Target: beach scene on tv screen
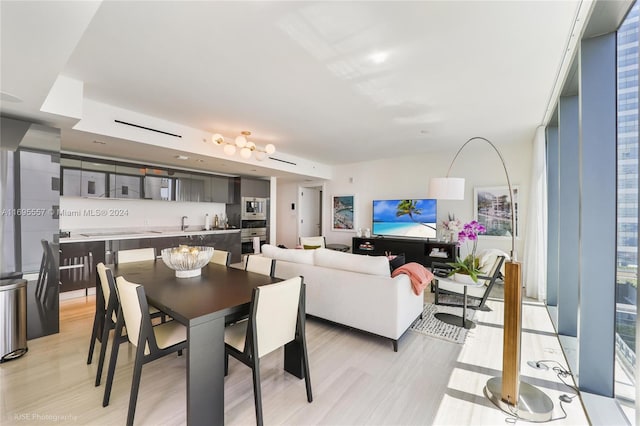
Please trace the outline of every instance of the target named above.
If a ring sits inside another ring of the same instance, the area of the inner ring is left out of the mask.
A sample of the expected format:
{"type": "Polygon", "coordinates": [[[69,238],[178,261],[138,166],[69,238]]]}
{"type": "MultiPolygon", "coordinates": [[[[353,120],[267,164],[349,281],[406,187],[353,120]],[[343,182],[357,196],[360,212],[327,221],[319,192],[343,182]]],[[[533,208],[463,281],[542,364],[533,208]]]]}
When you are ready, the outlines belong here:
{"type": "Polygon", "coordinates": [[[432,238],[436,238],[436,225],[437,221],[436,210],[436,199],[422,199],[418,200],[373,200],[373,234],[380,235],[432,238]]]}

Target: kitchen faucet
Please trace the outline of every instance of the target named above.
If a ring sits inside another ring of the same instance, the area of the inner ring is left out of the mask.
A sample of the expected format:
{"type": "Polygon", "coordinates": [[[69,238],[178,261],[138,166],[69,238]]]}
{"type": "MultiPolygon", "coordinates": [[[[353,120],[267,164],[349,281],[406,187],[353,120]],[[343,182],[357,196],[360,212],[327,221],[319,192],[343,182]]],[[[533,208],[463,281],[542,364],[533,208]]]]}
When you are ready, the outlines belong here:
{"type": "Polygon", "coordinates": [[[181,231],[185,231],[188,227],[189,226],[185,223],[188,218],[187,216],[182,216],[181,221],[181,231]]]}

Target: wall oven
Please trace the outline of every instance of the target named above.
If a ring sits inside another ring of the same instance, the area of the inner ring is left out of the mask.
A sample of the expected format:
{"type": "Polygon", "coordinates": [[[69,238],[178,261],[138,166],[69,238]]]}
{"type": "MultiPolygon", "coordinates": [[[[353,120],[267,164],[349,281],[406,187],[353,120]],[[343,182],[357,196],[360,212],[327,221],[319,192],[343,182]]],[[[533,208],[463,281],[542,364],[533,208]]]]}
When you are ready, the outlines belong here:
{"type": "Polygon", "coordinates": [[[266,220],[267,214],[267,198],[243,197],[241,199],[241,220],[266,220]]]}

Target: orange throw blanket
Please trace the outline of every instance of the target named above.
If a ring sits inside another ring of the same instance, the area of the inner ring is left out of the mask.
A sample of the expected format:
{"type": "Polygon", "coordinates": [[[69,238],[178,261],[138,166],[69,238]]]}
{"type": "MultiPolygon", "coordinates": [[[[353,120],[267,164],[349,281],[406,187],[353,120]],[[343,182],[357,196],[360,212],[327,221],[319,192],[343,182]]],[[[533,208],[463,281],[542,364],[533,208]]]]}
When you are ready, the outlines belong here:
{"type": "Polygon", "coordinates": [[[409,276],[412,284],[413,292],[417,295],[421,294],[421,293],[432,280],[434,276],[431,271],[430,271],[420,264],[415,262],[411,262],[396,268],[390,276],[395,277],[401,274],[405,274],[409,276]]]}

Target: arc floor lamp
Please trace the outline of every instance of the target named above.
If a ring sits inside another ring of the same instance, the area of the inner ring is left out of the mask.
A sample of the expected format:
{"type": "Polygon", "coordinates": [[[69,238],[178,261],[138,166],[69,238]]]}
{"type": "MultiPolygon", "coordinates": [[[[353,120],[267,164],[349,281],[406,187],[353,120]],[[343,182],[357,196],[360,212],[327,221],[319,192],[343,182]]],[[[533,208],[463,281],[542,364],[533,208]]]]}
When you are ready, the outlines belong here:
{"type": "Polygon", "coordinates": [[[485,142],[491,146],[498,156],[504,169],[509,191],[511,214],[511,259],[505,263],[504,296],[504,314],[503,359],[502,376],[489,379],[484,389],[485,395],[500,409],[510,414],[529,421],[543,422],[551,419],[553,408],[553,403],[549,397],[537,388],[520,380],[520,357],[521,335],[522,295],[521,264],[517,260],[517,256],[515,244],[515,223],[514,196],[512,186],[504,159],[497,147],[490,141],[483,137],[472,137],[461,146],[455,155],[449,167],[446,177],[431,178],[429,184],[429,198],[455,200],[464,200],[464,178],[450,177],[450,173],[454,163],[464,148],[473,141],[485,142]]]}

